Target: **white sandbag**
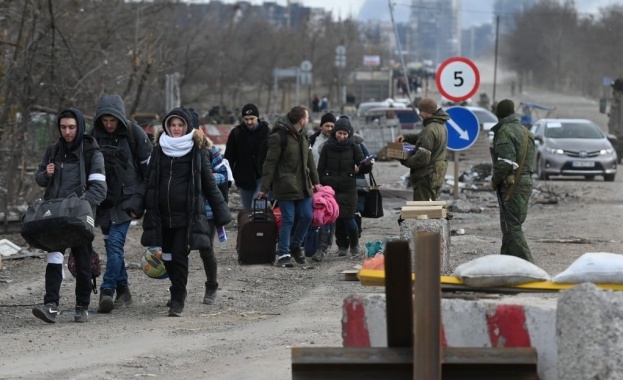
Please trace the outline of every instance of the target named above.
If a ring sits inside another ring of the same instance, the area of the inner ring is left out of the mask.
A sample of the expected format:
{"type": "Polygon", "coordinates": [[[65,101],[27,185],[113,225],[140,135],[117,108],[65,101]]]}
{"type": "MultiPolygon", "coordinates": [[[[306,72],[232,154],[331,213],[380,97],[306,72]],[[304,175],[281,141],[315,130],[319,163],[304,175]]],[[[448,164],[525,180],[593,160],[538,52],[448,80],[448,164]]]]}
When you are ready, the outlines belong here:
{"type": "Polygon", "coordinates": [[[481,257],[460,265],[454,271],[453,275],[461,279],[465,285],[476,287],[484,287],[511,286],[524,283],[536,281],[549,281],[550,277],[544,270],[533,264],[516,256],[502,255],[497,254],[481,257]]]}
{"type": "Polygon", "coordinates": [[[555,283],[581,283],[585,282],[598,283],[602,283],[623,284],[623,255],[614,253],[600,252],[587,252],[574,261],[566,270],[556,275],[551,281],[555,283]]]}

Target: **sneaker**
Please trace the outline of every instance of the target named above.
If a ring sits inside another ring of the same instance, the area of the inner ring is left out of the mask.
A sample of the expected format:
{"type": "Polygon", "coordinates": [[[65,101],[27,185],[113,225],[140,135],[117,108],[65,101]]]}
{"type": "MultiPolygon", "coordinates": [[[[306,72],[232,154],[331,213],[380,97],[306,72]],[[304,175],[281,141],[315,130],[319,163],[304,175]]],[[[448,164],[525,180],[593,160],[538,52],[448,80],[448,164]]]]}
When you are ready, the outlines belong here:
{"type": "Polygon", "coordinates": [[[99,304],[98,313],[110,313],[114,308],[114,302],[113,298],[114,294],[114,289],[101,289],[99,304]]]}
{"type": "Polygon", "coordinates": [[[125,286],[121,287],[117,287],[117,292],[116,297],[114,301],[114,308],[119,308],[128,307],[132,305],[133,303],[132,296],[130,292],[130,290],[128,286],[125,286]]]}
{"type": "Polygon", "coordinates": [[[351,256],[358,256],[360,253],[359,247],[357,246],[350,248],[350,252],[351,256]]]}
{"type": "Polygon", "coordinates": [[[210,305],[215,304],[216,298],[217,289],[210,289],[206,288],[205,293],[203,300],[203,303],[206,304],[210,305]]]}
{"type": "Polygon", "coordinates": [[[179,302],[180,301],[171,300],[170,308],[169,311],[168,316],[171,317],[181,317],[182,315],[183,310],[184,306],[183,303],[179,302]]]}
{"type": "Polygon", "coordinates": [[[339,248],[337,253],[338,255],[338,256],[342,257],[347,256],[347,248],[339,248]]]}
{"type": "Polygon", "coordinates": [[[294,265],[292,261],[290,256],[283,256],[277,260],[277,266],[283,267],[286,268],[292,268],[294,265]]]}
{"type": "Polygon", "coordinates": [[[48,323],[55,323],[56,316],[60,314],[57,306],[53,303],[49,303],[44,305],[40,305],[33,307],[32,312],[34,316],[48,323]]]}
{"type": "Polygon", "coordinates": [[[78,305],[75,308],[75,310],[74,321],[80,323],[84,323],[88,321],[88,314],[87,307],[78,305]]]}
{"type": "Polygon", "coordinates": [[[298,264],[306,264],[306,258],[302,250],[301,251],[301,247],[298,247],[294,249],[290,249],[291,255],[298,264]]]}

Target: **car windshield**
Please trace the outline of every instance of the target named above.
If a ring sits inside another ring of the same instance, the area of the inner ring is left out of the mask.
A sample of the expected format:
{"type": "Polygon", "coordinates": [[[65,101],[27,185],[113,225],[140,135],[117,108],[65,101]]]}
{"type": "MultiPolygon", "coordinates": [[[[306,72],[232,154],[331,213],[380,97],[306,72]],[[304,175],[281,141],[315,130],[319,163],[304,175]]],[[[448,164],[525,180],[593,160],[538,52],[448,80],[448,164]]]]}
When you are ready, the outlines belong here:
{"type": "Polygon", "coordinates": [[[547,123],[544,135],[549,138],[568,138],[591,139],[600,139],[604,137],[598,127],[591,123],[581,122],[554,122],[552,123],[547,123]]]}
{"type": "Polygon", "coordinates": [[[483,110],[473,109],[472,110],[472,111],[476,116],[480,123],[488,122],[492,122],[497,123],[498,119],[493,115],[483,110]]]}

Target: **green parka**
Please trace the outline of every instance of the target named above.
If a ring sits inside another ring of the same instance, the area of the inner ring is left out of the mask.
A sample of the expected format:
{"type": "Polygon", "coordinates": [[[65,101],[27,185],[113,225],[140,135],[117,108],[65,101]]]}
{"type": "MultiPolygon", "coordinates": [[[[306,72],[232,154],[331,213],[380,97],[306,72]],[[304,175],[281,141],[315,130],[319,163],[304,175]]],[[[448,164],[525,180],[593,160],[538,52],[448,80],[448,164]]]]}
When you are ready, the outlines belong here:
{"type": "Polygon", "coordinates": [[[534,135],[525,128],[520,122],[519,118],[514,114],[500,120],[491,130],[494,132],[493,147],[493,164],[492,185],[494,188],[501,184],[503,193],[505,193],[509,184],[507,178],[514,175],[516,169],[521,163],[525,150],[526,155],[521,175],[515,190],[516,194],[530,195],[532,191],[532,178],[531,178],[534,156],[534,135]]]}
{"type": "Polygon", "coordinates": [[[278,200],[299,200],[313,195],[312,185],[320,184],[315,163],[309,145],[309,141],[305,130],[299,131],[294,127],[287,117],[283,116],[277,119],[268,140],[268,146],[266,158],[263,167],[261,186],[261,192],[268,193],[272,189],[274,198],[278,200]],[[286,134],[286,145],[282,153],[281,144],[281,132],[286,134]]]}
{"type": "Polygon", "coordinates": [[[415,145],[416,149],[413,155],[406,159],[401,161],[403,165],[410,168],[410,181],[412,185],[422,178],[429,175],[433,174],[432,183],[434,187],[440,186],[444,179],[447,166],[446,156],[447,136],[447,132],[445,124],[451,117],[440,107],[431,117],[424,120],[424,129],[418,134],[408,134],[403,137],[405,142],[415,145]]]}

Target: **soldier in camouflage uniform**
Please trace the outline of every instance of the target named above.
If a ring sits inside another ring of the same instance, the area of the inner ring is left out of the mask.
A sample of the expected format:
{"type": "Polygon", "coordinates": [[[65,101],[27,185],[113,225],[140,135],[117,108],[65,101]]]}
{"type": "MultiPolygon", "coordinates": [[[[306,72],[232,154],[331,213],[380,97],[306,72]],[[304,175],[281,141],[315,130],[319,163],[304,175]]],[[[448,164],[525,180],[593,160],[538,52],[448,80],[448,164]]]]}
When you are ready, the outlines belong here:
{"type": "Polygon", "coordinates": [[[436,200],[444,180],[447,167],[446,155],[447,135],[445,124],[451,117],[442,109],[437,107],[437,103],[433,99],[425,98],[419,102],[418,107],[424,126],[423,131],[417,134],[398,135],[394,142],[415,144],[415,153],[408,158],[400,161],[402,165],[410,168],[410,182],[413,188],[413,201],[423,201],[436,200]]]}
{"type": "Polygon", "coordinates": [[[496,107],[495,113],[499,121],[492,129],[494,135],[492,151],[493,167],[492,181],[491,185],[498,193],[500,204],[500,221],[503,234],[501,254],[516,256],[533,263],[532,255],[525,239],[522,227],[527,215],[529,197],[532,193],[533,183],[531,178],[534,155],[534,136],[521,124],[519,119],[514,113],[514,103],[510,100],[506,99],[499,102],[496,107]],[[521,165],[521,172],[516,185],[512,186],[515,179],[515,174],[521,165]]]}

